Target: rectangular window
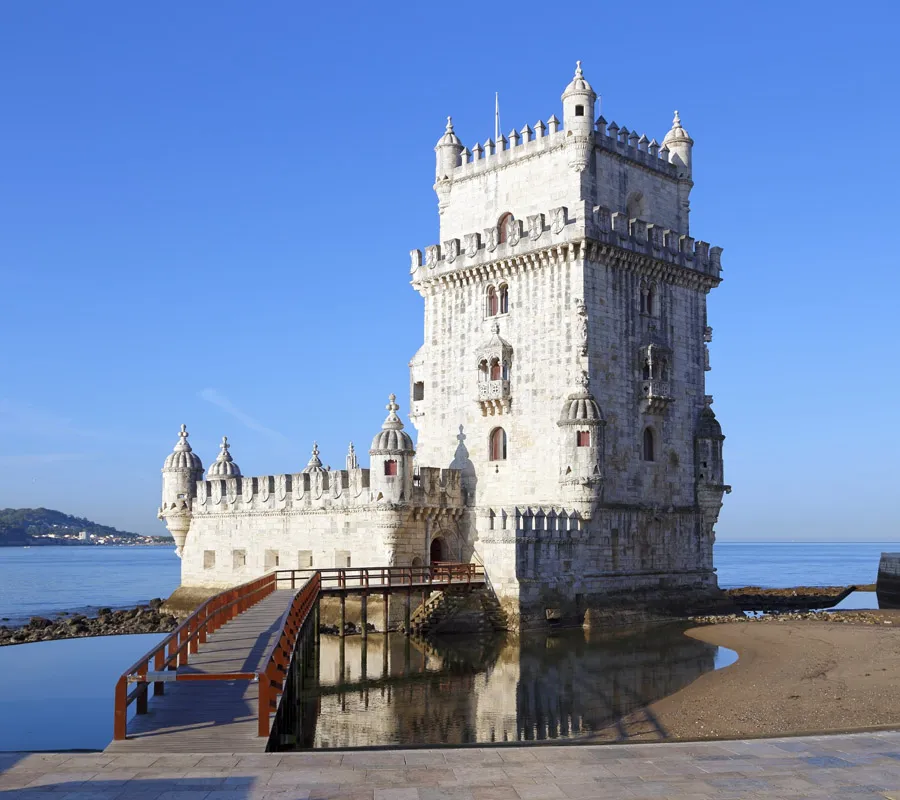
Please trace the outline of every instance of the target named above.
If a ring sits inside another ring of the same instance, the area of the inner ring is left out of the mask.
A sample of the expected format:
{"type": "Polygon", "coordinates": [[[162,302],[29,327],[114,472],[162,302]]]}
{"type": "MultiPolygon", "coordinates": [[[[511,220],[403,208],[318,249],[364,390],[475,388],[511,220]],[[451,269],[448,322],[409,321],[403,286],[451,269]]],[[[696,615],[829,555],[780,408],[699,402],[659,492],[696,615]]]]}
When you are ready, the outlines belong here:
{"type": "Polygon", "coordinates": [[[579,117],[584,116],[584,106],[582,105],[576,105],[575,108],[575,116],[579,117]]]}
{"type": "Polygon", "coordinates": [[[398,473],[398,466],[396,460],[388,460],[384,462],[384,476],[396,476],[398,473]]]}
{"type": "Polygon", "coordinates": [[[275,550],[266,550],[264,556],[264,567],[267,571],[271,571],[279,566],[279,551],[275,550]]]}
{"type": "Polygon", "coordinates": [[[298,551],[298,569],[305,569],[313,567],[313,555],[312,551],[298,551]]]}
{"type": "Polygon", "coordinates": [[[591,443],[590,439],[591,435],[589,431],[578,431],[576,435],[577,439],[577,447],[590,447],[591,443]]]}
{"type": "Polygon", "coordinates": [[[216,552],[213,550],[205,550],[203,556],[203,563],[204,569],[214,569],[216,562],[216,552]]]}
{"type": "Polygon", "coordinates": [[[424,399],[424,382],[419,381],[414,383],[413,388],[413,401],[419,401],[424,399]]]}
{"type": "Polygon", "coordinates": [[[334,559],[336,568],[349,568],[351,565],[351,555],[350,551],[342,550],[335,550],[334,559]]]}
{"type": "Polygon", "coordinates": [[[246,566],[246,550],[232,550],[233,569],[237,569],[242,568],[246,566]]]}

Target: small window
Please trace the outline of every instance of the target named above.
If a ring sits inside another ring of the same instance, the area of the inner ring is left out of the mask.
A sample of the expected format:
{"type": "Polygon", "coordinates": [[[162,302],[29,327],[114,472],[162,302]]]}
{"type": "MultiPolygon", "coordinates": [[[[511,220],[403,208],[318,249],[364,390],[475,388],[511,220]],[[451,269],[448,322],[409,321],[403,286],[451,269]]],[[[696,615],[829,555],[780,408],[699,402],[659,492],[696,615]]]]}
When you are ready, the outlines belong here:
{"type": "Polygon", "coordinates": [[[504,284],[499,287],[499,314],[508,314],[509,308],[508,286],[504,284]]]}
{"type": "Polygon", "coordinates": [[[645,358],[643,363],[643,367],[642,374],[644,380],[650,380],[652,377],[652,367],[651,362],[649,358],[645,358]]]}
{"type": "Polygon", "coordinates": [[[178,499],[187,499],[187,494],[185,493],[179,493],[177,496],[178,499]]]}
{"type": "Polygon", "coordinates": [[[482,360],[479,365],[479,381],[486,382],[489,378],[489,369],[487,360],[482,360]]]}
{"type": "Polygon", "coordinates": [[[203,565],[204,569],[213,569],[216,564],[216,552],[213,550],[205,550],[203,556],[203,565]]]}
{"type": "Polygon", "coordinates": [[[349,568],[351,565],[351,555],[350,551],[342,550],[335,550],[334,559],[336,569],[337,568],[349,568]]]}
{"type": "Polygon", "coordinates": [[[246,550],[233,550],[232,555],[233,569],[238,569],[246,567],[246,550]]]}
{"type": "Polygon", "coordinates": [[[384,476],[396,476],[398,473],[398,464],[396,460],[388,460],[384,462],[384,476]]]}
{"type": "Polygon", "coordinates": [[[424,382],[419,381],[414,383],[413,388],[413,400],[415,401],[424,400],[424,382]]]}
{"type": "Polygon", "coordinates": [[[644,430],[643,437],[643,460],[646,461],[651,462],[655,460],[655,448],[654,435],[652,429],[648,427],[644,430]]]}
{"type": "Polygon", "coordinates": [[[576,105],[575,108],[575,116],[578,117],[583,117],[584,115],[584,106],[582,105],[576,105]]]}
{"type": "Polygon", "coordinates": [[[490,366],[490,381],[502,380],[502,368],[500,363],[498,359],[492,359],[490,366]]]}
{"type": "Polygon", "coordinates": [[[264,556],[264,568],[267,570],[273,570],[279,566],[279,551],[275,550],[266,550],[264,556]]]}
{"type": "Polygon", "coordinates": [[[495,287],[491,286],[487,289],[486,302],[486,315],[490,317],[498,315],[499,306],[498,295],[495,287]]]}
{"type": "Polygon", "coordinates": [[[578,431],[576,435],[576,443],[577,447],[591,447],[591,436],[590,431],[578,431]]]}
{"type": "Polygon", "coordinates": [[[507,460],[507,437],[503,428],[496,428],[491,432],[489,442],[489,456],[491,461],[507,460]]]}
{"type": "Polygon", "coordinates": [[[502,244],[506,242],[508,237],[508,222],[513,219],[512,213],[507,212],[502,215],[498,221],[498,242],[502,244]]]}
{"type": "Polygon", "coordinates": [[[313,555],[312,551],[305,551],[298,551],[298,568],[301,569],[311,568],[313,565],[313,555]]]}

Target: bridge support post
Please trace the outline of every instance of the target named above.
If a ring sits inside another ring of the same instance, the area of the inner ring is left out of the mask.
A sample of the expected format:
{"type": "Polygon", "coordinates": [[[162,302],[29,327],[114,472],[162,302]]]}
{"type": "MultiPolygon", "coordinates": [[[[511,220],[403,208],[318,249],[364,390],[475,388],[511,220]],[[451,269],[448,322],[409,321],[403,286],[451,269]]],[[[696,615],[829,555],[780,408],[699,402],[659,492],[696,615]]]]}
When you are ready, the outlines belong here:
{"type": "Polygon", "coordinates": [[[368,632],[367,630],[368,622],[368,618],[367,605],[368,595],[364,592],[361,596],[361,627],[362,637],[366,640],[368,632]]]}
{"type": "Polygon", "coordinates": [[[383,626],[383,631],[386,635],[390,628],[389,618],[390,602],[390,596],[388,591],[383,592],[383,615],[384,619],[383,626]]]}
{"type": "Polygon", "coordinates": [[[340,596],[340,629],[339,634],[342,639],[345,637],[346,619],[346,595],[342,593],[340,596]]]}
{"type": "Polygon", "coordinates": [[[411,592],[407,591],[405,595],[404,616],[404,625],[405,635],[408,637],[411,633],[411,592]]]}

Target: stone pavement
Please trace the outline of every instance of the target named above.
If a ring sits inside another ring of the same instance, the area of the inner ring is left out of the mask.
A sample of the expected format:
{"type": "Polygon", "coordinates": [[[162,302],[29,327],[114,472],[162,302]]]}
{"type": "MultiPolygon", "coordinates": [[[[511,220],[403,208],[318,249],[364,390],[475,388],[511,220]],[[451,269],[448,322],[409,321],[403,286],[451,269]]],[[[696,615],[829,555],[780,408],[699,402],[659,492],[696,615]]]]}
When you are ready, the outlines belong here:
{"type": "Polygon", "coordinates": [[[353,751],[247,755],[66,753],[56,754],[0,753],[0,800],[73,800],[122,797],[137,800],[316,800],[549,800],[666,798],[670,800],[705,799],[804,798],[854,800],[900,800],[900,732],[873,733],[743,741],[601,746],[542,746],[353,751]]]}

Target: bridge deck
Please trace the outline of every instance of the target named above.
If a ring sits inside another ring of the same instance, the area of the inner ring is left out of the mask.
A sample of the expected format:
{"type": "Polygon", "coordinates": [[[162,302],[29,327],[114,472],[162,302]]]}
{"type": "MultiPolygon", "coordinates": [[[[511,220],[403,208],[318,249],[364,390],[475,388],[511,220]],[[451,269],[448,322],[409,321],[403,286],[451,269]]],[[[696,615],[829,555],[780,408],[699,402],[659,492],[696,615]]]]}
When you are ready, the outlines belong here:
{"type": "MultiPolygon", "coordinates": [[[[233,681],[198,681],[166,682],[164,695],[150,698],[147,714],[134,716],[128,723],[128,739],[113,742],[105,750],[112,753],[145,752],[161,753],[180,752],[264,752],[267,740],[258,736],[258,683],[246,680],[233,681]]],[[[199,646],[199,652],[190,656],[189,664],[179,668],[178,673],[224,673],[257,671],[268,648],[282,632],[278,624],[296,591],[277,590],[209,636],[207,643],[199,646]]]]}

